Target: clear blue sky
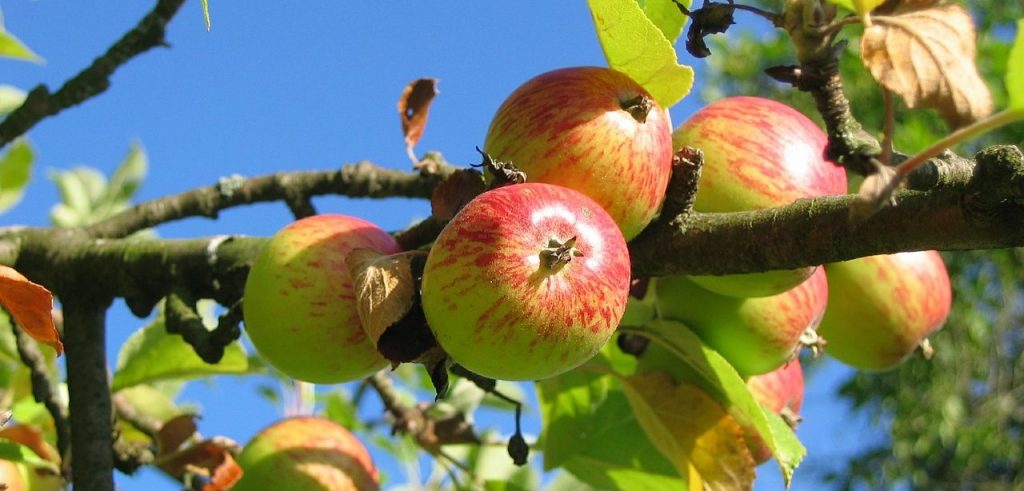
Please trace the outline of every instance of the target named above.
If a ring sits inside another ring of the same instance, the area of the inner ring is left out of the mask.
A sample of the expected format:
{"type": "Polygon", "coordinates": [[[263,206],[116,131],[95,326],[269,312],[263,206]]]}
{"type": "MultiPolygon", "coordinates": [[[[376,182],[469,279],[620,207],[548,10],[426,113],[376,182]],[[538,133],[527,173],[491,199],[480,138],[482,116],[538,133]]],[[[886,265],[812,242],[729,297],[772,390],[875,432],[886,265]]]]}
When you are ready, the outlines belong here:
{"type": "MultiPolygon", "coordinates": [[[[49,209],[58,199],[55,186],[46,178],[47,171],[85,164],[111,173],[134,141],[143,144],[151,165],[139,198],[150,199],[215,183],[219,177],[235,174],[253,176],[278,171],[332,168],[364,158],[386,167],[409,169],[395,104],[404,84],[418,77],[437,77],[440,91],[418,151],[439,150],[453,163],[465,164],[479,161],[474,147],[482,143],[489,120],[506,95],[523,81],[545,71],[564,66],[605,64],[584,1],[469,2],[231,2],[211,0],[213,31],[205,32],[199,0],[188,1],[169,27],[170,48],[151,51],[118,70],[107,93],[39,124],[29,134],[39,158],[25,201],[0,218],[0,224],[49,225],[49,209]]],[[[0,82],[27,90],[41,82],[54,89],[106,49],[152,7],[154,2],[70,2],[15,0],[2,3],[5,26],[47,60],[42,66],[0,59],[0,82]]],[[[817,478],[854,450],[884,437],[879,430],[835,401],[834,390],[849,371],[831,360],[810,379],[800,435],[810,454],[797,473],[793,489],[821,489],[817,478]]],[[[203,415],[199,430],[206,435],[221,434],[243,442],[282,413],[280,408],[255,395],[257,385],[274,382],[261,376],[242,380],[223,378],[192,384],[180,400],[197,404],[203,415]]],[[[191,219],[158,228],[162,237],[195,237],[223,234],[269,235],[292,219],[285,205],[274,203],[229,210],[217,221],[191,219]]],[[[372,201],[323,198],[314,201],[320,211],[360,215],[388,229],[399,229],[429,213],[426,203],[407,200],[372,201]]],[[[143,324],[118,303],[108,318],[111,364],[123,339],[143,324]]],[[[176,490],[174,483],[150,471],[135,477],[117,476],[121,489],[176,490]]],[[[758,489],[782,488],[774,463],[759,468],[758,489]]],[[[701,105],[694,94],[671,111],[677,125],[701,105]]],[[[384,453],[374,452],[378,463],[395,479],[403,478],[384,453]]],[[[526,426],[535,434],[539,423],[532,416],[526,426]]],[[[510,420],[504,418],[502,432],[511,432],[510,420]]],[[[741,13],[740,22],[753,21],[741,13]]]]}

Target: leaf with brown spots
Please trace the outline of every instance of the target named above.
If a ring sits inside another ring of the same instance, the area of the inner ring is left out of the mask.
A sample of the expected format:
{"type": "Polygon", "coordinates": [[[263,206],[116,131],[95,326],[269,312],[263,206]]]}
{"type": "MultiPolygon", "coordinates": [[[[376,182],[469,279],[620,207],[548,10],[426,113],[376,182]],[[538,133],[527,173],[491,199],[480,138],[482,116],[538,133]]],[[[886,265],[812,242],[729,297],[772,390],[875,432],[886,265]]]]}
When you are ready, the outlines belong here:
{"type": "Polygon", "coordinates": [[[884,6],[871,15],[872,25],[866,28],[861,40],[861,58],[876,80],[885,88],[901,96],[910,108],[922,107],[936,109],[951,127],[964,126],[989,115],[992,111],[992,98],[974,63],[976,49],[974,24],[968,11],[958,4],[938,4],[936,0],[926,1],[900,1],[892,6],[884,6]]]}
{"type": "Polygon", "coordinates": [[[423,254],[415,251],[386,255],[370,249],[357,249],[352,251],[345,260],[352,275],[355,290],[358,314],[364,330],[375,345],[387,329],[401,319],[413,305],[416,286],[412,270],[412,260],[414,255],[423,254]]]}
{"type": "Polygon", "coordinates": [[[421,78],[409,83],[403,91],[398,103],[398,109],[401,119],[403,133],[409,157],[415,165],[419,159],[414,155],[413,148],[420,139],[426,126],[430,104],[438,92],[436,88],[437,78],[421,78]]]}
{"type": "Polygon", "coordinates": [[[191,437],[197,432],[197,426],[195,422],[196,416],[189,414],[183,414],[166,421],[160,428],[155,436],[157,447],[157,455],[163,455],[171,453],[176,450],[191,437]]]}
{"type": "Polygon", "coordinates": [[[54,348],[58,354],[63,353],[63,344],[52,318],[53,298],[51,292],[44,287],[31,281],[12,268],[0,264],[0,304],[12,316],[15,323],[25,332],[33,338],[54,348]]]}
{"type": "Polygon", "coordinates": [[[452,219],[462,207],[478,195],[486,191],[486,186],[482,174],[474,169],[459,169],[437,186],[432,193],[431,202],[432,215],[440,223],[444,223],[452,219]]]}
{"type": "Polygon", "coordinates": [[[751,489],[755,474],[755,463],[745,443],[740,426],[717,401],[695,385],[683,383],[678,385],[665,373],[656,371],[626,377],[623,385],[624,391],[638,421],[652,443],[677,469],[681,476],[687,477],[692,481],[695,473],[703,481],[704,489],[721,490],[751,489]]]}

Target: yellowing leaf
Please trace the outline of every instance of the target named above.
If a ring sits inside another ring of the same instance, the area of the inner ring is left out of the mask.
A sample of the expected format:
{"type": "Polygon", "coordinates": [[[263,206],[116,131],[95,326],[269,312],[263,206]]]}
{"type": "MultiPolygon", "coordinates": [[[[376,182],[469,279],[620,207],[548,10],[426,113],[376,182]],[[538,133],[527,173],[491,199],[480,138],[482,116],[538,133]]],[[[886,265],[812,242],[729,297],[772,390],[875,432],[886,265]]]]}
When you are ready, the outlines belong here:
{"type": "Polygon", "coordinates": [[[412,255],[408,253],[385,255],[369,249],[356,249],[345,259],[352,276],[355,290],[358,314],[364,330],[375,345],[388,327],[400,320],[409,310],[413,304],[415,295],[415,283],[411,267],[412,255]]]}
{"type": "Polygon", "coordinates": [[[904,2],[882,15],[872,15],[872,25],[865,29],[861,42],[861,55],[863,62],[881,85],[901,96],[910,108],[922,107],[936,109],[951,127],[964,126],[989,115],[992,111],[991,94],[974,65],[975,47],[975,28],[969,13],[961,6],[952,4],[936,5],[932,2],[904,2]]]}
{"type": "Polygon", "coordinates": [[[210,32],[211,26],[211,21],[209,11],[208,0],[202,0],[201,5],[203,12],[204,21],[206,30],[210,32]]]}
{"type": "Polygon", "coordinates": [[[675,384],[667,373],[656,371],[626,377],[623,388],[641,426],[656,448],[675,465],[681,476],[691,476],[694,472],[698,474],[706,489],[734,490],[751,489],[755,474],[755,463],[743,439],[741,428],[719,403],[694,384],[675,384]]]}
{"type": "Polygon", "coordinates": [[[63,352],[63,346],[52,318],[53,298],[51,292],[44,287],[29,280],[12,268],[0,264],[0,303],[7,311],[22,330],[38,341],[52,346],[59,354],[63,352]]]}
{"type": "Polygon", "coordinates": [[[38,63],[42,63],[43,59],[26,46],[16,37],[12,34],[3,30],[0,25],[0,56],[22,60],[38,63]]]}
{"type": "Polygon", "coordinates": [[[626,74],[645,88],[662,107],[667,109],[678,102],[689,93],[693,85],[694,75],[692,68],[679,64],[675,50],[659,28],[653,24],[635,0],[588,0],[596,31],[609,66],[626,74]]]}
{"type": "Polygon", "coordinates": [[[1006,86],[1009,96],[1009,105],[1011,110],[1024,111],[1024,18],[1017,21],[1017,34],[1013,45],[1010,50],[1005,79],[1006,86]]]}

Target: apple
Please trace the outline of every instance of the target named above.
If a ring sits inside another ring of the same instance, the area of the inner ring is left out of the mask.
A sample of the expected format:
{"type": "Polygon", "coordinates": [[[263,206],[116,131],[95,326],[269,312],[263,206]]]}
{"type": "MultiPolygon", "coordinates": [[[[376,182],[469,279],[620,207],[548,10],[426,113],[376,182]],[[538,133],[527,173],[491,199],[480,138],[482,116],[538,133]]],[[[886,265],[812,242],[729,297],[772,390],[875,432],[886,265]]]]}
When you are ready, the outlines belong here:
{"type": "Polygon", "coordinates": [[[65,488],[62,478],[53,471],[34,467],[23,462],[17,462],[6,460],[0,460],[0,484],[6,485],[5,491],[57,491],[65,488]]]}
{"type": "Polygon", "coordinates": [[[6,491],[27,491],[19,464],[8,460],[0,460],[0,484],[4,485],[6,491]]]}
{"type": "MultiPolygon", "coordinates": [[[[758,403],[767,410],[780,415],[793,428],[800,420],[799,415],[804,396],[804,381],[802,368],[798,359],[794,359],[788,363],[768,373],[750,377],[747,381],[747,386],[758,403]]],[[[753,457],[758,464],[765,462],[772,456],[771,451],[752,427],[743,427],[744,437],[753,457]]]]}
{"type": "MultiPolygon", "coordinates": [[[[828,137],[815,123],[793,108],[769,99],[741,96],[721,99],[702,108],[673,132],[673,149],[690,146],[703,150],[704,162],[693,209],[702,212],[723,212],[746,211],[787,205],[798,199],[827,195],[841,195],[847,192],[846,170],[823,158],[828,137]]],[[[694,276],[693,281],[708,289],[721,294],[739,297],[768,296],[790,289],[810,276],[815,266],[793,270],[737,275],[713,276],[708,275],[694,276]]]]}
{"type": "Polygon", "coordinates": [[[672,150],[670,117],[640,85],[623,73],[605,67],[572,67],[547,72],[533,78],[516,89],[503,103],[492,120],[485,140],[484,151],[496,160],[510,162],[526,173],[528,181],[562,185],[583,193],[593,199],[611,215],[627,240],[632,239],[651,221],[661,206],[671,172],[672,150]]]}
{"type": "Polygon", "coordinates": [[[592,357],[611,337],[624,313],[630,286],[630,263],[627,245],[615,222],[595,201],[574,190],[544,183],[525,183],[498,188],[484,193],[470,201],[443,229],[430,251],[422,274],[421,297],[426,319],[437,340],[451,360],[480,375],[501,380],[531,380],[551,377],[575,367],[592,357]]]}
{"type": "Polygon", "coordinates": [[[793,289],[768,297],[740,298],[721,295],[703,288],[683,275],[659,278],[656,285],[657,305],[662,318],[684,323],[709,346],[717,351],[731,363],[742,376],[750,376],[770,372],[793,358],[801,345],[801,336],[807,331],[816,328],[824,313],[828,299],[828,283],[823,269],[819,268],[806,280],[793,289]]]}
{"type": "Polygon", "coordinates": [[[243,471],[242,479],[231,489],[235,491],[280,490],[366,491],[379,489],[379,474],[365,446],[346,428],[328,419],[309,416],[285,418],[262,430],[246,445],[236,460],[243,471]]]}
{"type": "Polygon", "coordinates": [[[941,256],[935,251],[918,251],[867,257],[826,265],[831,296],[819,332],[829,340],[827,353],[850,366],[866,370],[886,370],[899,365],[919,346],[924,338],[939,329],[944,323],[950,311],[952,299],[950,280],[941,256]]]}
{"type": "Polygon", "coordinates": [[[243,307],[246,330],[255,348],[268,363],[291,377],[312,383],[335,383],[354,380],[368,375],[388,364],[363,330],[357,312],[352,280],[345,259],[353,249],[368,248],[384,253],[395,253],[401,250],[392,237],[374,224],[346,215],[324,214],[301,219],[285,227],[274,235],[252,265],[244,288],[243,307]]]}

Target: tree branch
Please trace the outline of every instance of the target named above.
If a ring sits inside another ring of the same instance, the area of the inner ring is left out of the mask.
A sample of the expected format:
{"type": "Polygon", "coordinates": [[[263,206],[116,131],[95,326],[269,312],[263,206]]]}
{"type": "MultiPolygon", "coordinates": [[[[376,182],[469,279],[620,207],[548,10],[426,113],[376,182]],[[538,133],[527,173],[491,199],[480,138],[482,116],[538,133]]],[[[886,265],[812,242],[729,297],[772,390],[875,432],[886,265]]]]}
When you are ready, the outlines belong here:
{"type": "Polygon", "coordinates": [[[296,216],[303,216],[312,209],[308,202],[309,197],[329,194],[369,198],[402,197],[429,198],[433,189],[456,169],[447,165],[439,165],[436,172],[409,172],[387,169],[365,162],[347,165],[336,171],[286,172],[246,179],[238,176],[221,179],[218,184],[143,203],[87,228],[88,233],[94,237],[123,237],[140,230],[183,218],[198,216],[216,218],[221,210],[231,207],[269,201],[285,201],[296,216]]]}
{"type": "Polygon", "coordinates": [[[13,329],[19,355],[22,361],[30,369],[33,396],[35,401],[44,404],[53,421],[58,452],[61,458],[62,472],[67,471],[70,460],[70,429],[68,421],[68,409],[58,401],[45,359],[39,349],[37,344],[16,325],[13,329]]]}
{"type": "Polygon", "coordinates": [[[134,57],[154,47],[165,45],[164,37],[166,25],[178,11],[184,0],[161,0],[137,25],[114,44],[101,56],[95,59],[91,65],[63,84],[57,92],[51,94],[45,85],[40,85],[30,91],[23,104],[8,115],[0,124],[0,148],[27,132],[40,121],[61,111],[81,103],[105,91],[110,85],[110,77],[116,69],[134,57]]]}

